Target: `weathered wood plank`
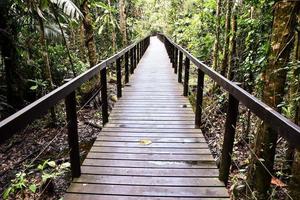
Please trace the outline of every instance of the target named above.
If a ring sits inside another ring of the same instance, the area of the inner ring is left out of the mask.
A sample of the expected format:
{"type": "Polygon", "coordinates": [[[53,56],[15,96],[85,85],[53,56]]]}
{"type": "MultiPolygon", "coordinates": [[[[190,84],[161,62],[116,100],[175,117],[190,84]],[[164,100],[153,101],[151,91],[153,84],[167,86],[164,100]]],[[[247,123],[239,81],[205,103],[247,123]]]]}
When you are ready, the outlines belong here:
{"type": "Polygon", "coordinates": [[[150,186],[137,186],[109,185],[87,184],[83,184],[73,183],[70,187],[68,191],[71,192],[75,192],[79,190],[83,193],[94,194],[98,194],[121,195],[126,195],[130,194],[133,196],[138,196],[159,197],[195,197],[199,198],[208,197],[227,197],[228,193],[224,187],[172,187],[150,186]]]}
{"type": "MultiPolygon", "coordinates": [[[[193,200],[198,199],[196,200],[200,200],[203,198],[194,198],[174,197],[156,197],[150,196],[152,197],[138,196],[118,195],[106,195],[88,194],[72,193],[68,193],[65,197],[64,199],[81,200],[100,200],[98,199],[105,200],[193,200]]],[[[224,198],[214,197],[210,198],[206,197],[202,199],[205,200],[229,200],[229,198],[224,198]]]]}
{"type": "Polygon", "coordinates": [[[195,155],[191,155],[163,154],[144,154],[124,153],[108,153],[94,152],[90,152],[87,156],[87,158],[94,159],[108,159],[129,160],[142,160],[151,161],[149,160],[156,161],[192,161],[190,160],[197,161],[214,161],[214,160],[210,154],[195,155]]]}
{"type": "Polygon", "coordinates": [[[169,148],[171,149],[161,148],[163,149],[155,148],[132,148],[112,147],[97,147],[95,146],[91,148],[90,152],[104,152],[108,153],[112,152],[117,153],[125,153],[148,154],[169,154],[176,155],[178,154],[183,155],[188,154],[192,155],[194,154],[198,155],[205,154],[210,155],[211,153],[209,149],[177,149],[169,148]]]}
{"type": "Polygon", "coordinates": [[[105,136],[101,136],[96,139],[98,141],[104,141],[129,142],[135,142],[139,143],[141,140],[145,139],[149,140],[153,143],[206,143],[206,140],[203,138],[176,138],[172,137],[172,138],[165,137],[165,138],[149,136],[143,137],[123,137],[117,136],[111,137],[105,136]]]}
{"type": "Polygon", "coordinates": [[[193,186],[199,187],[203,186],[218,187],[218,186],[223,188],[224,184],[216,178],[198,178],[188,177],[190,178],[182,177],[170,177],[163,179],[159,177],[147,177],[131,176],[130,180],[129,181],[127,177],[121,176],[113,176],[105,175],[101,176],[87,175],[83,175],[79,178],[75,178],[74,182],[79,183],[83,183],[104,184],[127,185],[131,185],[154,186],[174,186],[195,187],[193,186]]]}
{"type": "Polygon", "coordinates": [[[126,160],[115,160],[109,159],[105,160],[97,159],[91,159],[87,158],[83,163],[83,166],[95,166],[110,167],[114,168],[115,167],[136,168],[155,168],[159,169],[163,168],[170,169],[185,169],[187,170],[191,168],[208,169],[217,169],[217,168],[214,161],[161,161],[148,161],[126,160]]]}

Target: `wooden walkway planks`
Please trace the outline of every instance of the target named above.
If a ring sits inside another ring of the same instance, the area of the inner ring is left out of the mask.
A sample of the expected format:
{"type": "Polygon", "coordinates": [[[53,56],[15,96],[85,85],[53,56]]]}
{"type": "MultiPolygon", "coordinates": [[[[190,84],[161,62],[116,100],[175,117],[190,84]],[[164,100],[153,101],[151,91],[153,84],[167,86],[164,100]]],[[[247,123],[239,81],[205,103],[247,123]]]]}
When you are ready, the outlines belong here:
{"type": "Polygon", "coordinates": [[[63,199],[82,199],[90,200],[101,199],[118,200],[122,199],[135,200],[159,200],[170,200],[179,199],[183,200],[200,199],[228,199],[229,195],[223,184],[218,179],[218,170],[204,138],[199,129],[194,129],[194,114],[187,98],[182,96],[182,85],[177,83],[177,77],[174,73],[163,45],[157,38],[151,38],[151,43],[129,83],[123,90],[123,96],[116,104],[111,114],[109,123],[104,127],[83,163],[81,177],[74,180],[63,199]],[[146,145],[140,143],[142,139],[150,140],[152,144],[146,145]]]}

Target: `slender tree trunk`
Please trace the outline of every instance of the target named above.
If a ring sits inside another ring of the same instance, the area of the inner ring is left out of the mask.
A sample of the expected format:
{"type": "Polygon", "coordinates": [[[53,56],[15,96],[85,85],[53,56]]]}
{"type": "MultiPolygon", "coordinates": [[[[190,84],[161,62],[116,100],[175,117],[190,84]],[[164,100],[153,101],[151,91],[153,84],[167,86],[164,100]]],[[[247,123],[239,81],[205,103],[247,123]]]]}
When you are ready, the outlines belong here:
{"type": "MultiPolygon", "coordinates": [[[[276,106],[282,102],[286,80],[286,76],[287,72],[284,67],[287,65],[292,48],[296,19],[296,15],[299,10],[300,2],[292,1],[287,2],[283,1],[279,1],[275,4],[274,11],[274,15],[271,40],[271,50],[268,59],[268,65],[263,74],[264,88],[263,101],[270,106],[280,112],[280,109],[276,106]]],[[[272,129],[270,127],[267,122],[263,122],[258,129],[254,151],[257,154],[252,159],[248,179],[249,183],[257,192],[257,199],[268,199],[268,192],[270,187],[271,177],[269,173],[273,173],[273,168],[276,144],[278,133],[272,129]]]]}
{"type": "Polygon", "coordinates": [[[217,0],[216,17],[216,37],[214,45],[213,59],[213,63],[212,65],[215,70],[217,70],[219,65],[219,54],[220,38],[220,28],[221,14],[220,16],[221,8],[221,0],[217,0]]]}
{"type": "MultiPolygon", "coordinates": [[[[94,33],[92,21],[92,16],[91,18],[89,7],[88,0],[83,0],[83,1],[81,5],[81,11],[83,14],[83,24],[85,36],[85,45],[87,49],[89,62],[90,64],[90,69],[98,63],[98,59],[96,46],[94,37],[94,33]]],[[[92,96],[94,91],[98,88],[100,87],[100,75],[97,75],[89,81],[81,86],[80,90],[81,92],[81,97],[80,101],[82,105],[83,104],[92,96]]]]}
{"type": "MultiPolygon", "coordinates": [[[[116,44],[116,34],[115,27],[113,24],[112,29],[112,34],[111,32],[112,40],[112,50],[113,54],[115,53],[117,49],[116,44]]],[[[110,20],[113,21],[114,19],[114,17],[112,12],[110,11],[109,10],[110,20]]],[[[112,1],[108,0],[108,4],[110,8],[111,6],[111,2],[112,1]]]]}
{"type": "Polygon", "coordinates": [[[237,62],[237,56],[236,41],[237,23],[237,8],[238,7],[234,6],[233,13],[232,12],[231,27],[231,33],[230,46],[230,50],[229,65],[228,72],[227,76],[229,80],[233,80],[234,76],[234,70],[236,70],[237,62]]]}
{"type": "Polygon", "coordinates": [[[84,0],[81,5],[81,10],[83,14],[84,18],[83,19],[83,23],[85,31],[85,44],[87,48],[88,52],[88,55],[90,66],[91,67],[95,66],[97,63],[98,62],[97,53],[95,42],[94,35],[93,27],[88,4],[88,0],[84,0]]]}
{"type": "Polygon", "coordinates": [[[232,7],[233,3],[233,0],[227,0],[226,10],[226,14],[225,31],[225,41],[223,51],[223,58],[221,68],[221,75],[225,76],[227,72],[229,62],[229,48],[230,30],[231,12],[232,7]]]}
{"type": "MultiPolygon", "coordinates": [[[[23,107],[24,103],[23,96],[23,81],[20,74],[18,72],[18,56],[16,46],[14,42],[16,37],[16,33],[15,28],[8,22],[11,20],[8,14],[9,9],[10,5],[3,3],[0,6],[0,48],[2,57],[4,61],[5,71],[6,84],[7,88],[6,95],[7,99],[7,103],[15,109],[19,109],[23,107]]],[[[15,110],[9,111],[14,112],[15,110]]]]}
{"type": "Polygon", "coordinates": [[[127,25],[126,20],[126,0],[119,0],[119,5],[120,21],[120,29],[122,36],[122,43],[123,47],[126,47],[128,42],[127,41],[127,28],[126,23],[127,25]]]}
{"type": "MultiPolygon", "coordinates": [[[[53,90],[54,88],[53,80],[52,78],[50,65],[48,51],[46,37],[45,39],[44,24],[43,19],[39,16],[37,15],[39,23],[40,29],[40,42],[42,49],[42,55],[44,63],[43,64],[44,66],[42,70],[43,71],[44,79],[45,80],[47,81],[47,91],[49,92],[53,90]]],[[[56,119],[55,109],[53,106],[50,110],[50,113],[52,121],[51,123],[54,125],[55,124],[57,120],[56,119]]]]}
{"type": "Polygon", "coordinates": [[[78,45],[79,47],[80,57],[83,62],[86,62],[86,53],[85,46],[84,31],[84,27],[83,23],[81,24],[80,25],[78,29],[78,33],[79,31],[78,37],[77,37],[79,41],[79,45],[78,45]]]}
{"type": "MultiPolygon", "coordinates": [[[[56,9],[52,3],[51,7],[53,11],[54,15],[56,21],[59,26],[62,36],[63,40],[64,41],[67,52],[66,52],[69,59],[69,60],[71,67],[68,67],[68,69],[72,71],[73,75],[73,77],[76,77],[76,73],[72,58],[70,52],[69,46],[67,40],[66,40],[64,32],[59,20],[59,18],[58,18],[56,9]]],[[[75,40],[74,33],[73,35],[71,30],[72,39],[74,42],[75,44],[75,40]]]]}
{"type": "Polygon", "coordinates": [[[44,27],[44,23],[42,18],[38,16],[38,18],[40,29],[40,42],[42,49],[41,54],[42,52],[43,62],[44,62],[43,65],[44,65],[43,68],[44,79],[46,80],[48,85],[47,88],[50,92],[53,88],[54,84],[53,85],[53,80],[52,78],[50,65],[48,52],[46,39],[45,36],[44,27]]]}

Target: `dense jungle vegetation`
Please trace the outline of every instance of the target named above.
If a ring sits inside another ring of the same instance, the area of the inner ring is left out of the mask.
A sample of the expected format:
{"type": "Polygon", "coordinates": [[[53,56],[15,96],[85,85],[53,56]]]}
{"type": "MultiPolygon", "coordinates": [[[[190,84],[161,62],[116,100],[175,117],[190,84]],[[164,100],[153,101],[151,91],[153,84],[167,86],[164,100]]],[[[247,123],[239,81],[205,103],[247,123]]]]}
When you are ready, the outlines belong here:
{"type": "MultiPolygon", "coordinates": [[[[4,119],[29,104],[65,83],[66,79],[71,79],[141,38],[150,34],[164,33],[212,68],[229,79],[240,84],[240,86],[288,118],[296,124],[300,124],[300,8],[300,2],[296,0],[285,1],[281,0],[0,0],[0,120],[4,119]]],[[[241,107],[237,128],[236,141],[232,157],[234,166],[227,186],[233,199],[300,199],[300,152],[292,147],[265,123],[263,123],[247,109],[241,107]]],[[[36,122],[23,132],[1,145],[0,190],[4,199],[58,199],[62,197],[70,181],[66,136],[60,137],[57,145],[47,145],[57,131],[64,131],[63,111],[62,106],[55,107],[42,119],[36,122]],[[51,158],[47,157],[47,153],[51,152],[51,158]]],[[[207,78],[205,82],[204,117],[202,129],[216,159],[220,156],[227,94],[207,78]]],[[[96,101],[88,108],[83,110],[79,121],[91,125],[90,130],[81,134],[82,150],[84,155],[92,143],[101,124],[97,124],[100,116],[96,101]],[[88,117],[95,119],[87,122],[88,117]]],[[[94,80],[82,86],[77,97],[82,106],[97,88],[94,80]]],[[[190,100],[193,104],[196,81],[196,67],[191,70],[195,77],[190,80],[190,100]]],[[[111,105],[116,100],[114,88],[111,87],[111,105]]],[[[115,83],[115,74],[111,70],[108,82],[115,83]]]]}

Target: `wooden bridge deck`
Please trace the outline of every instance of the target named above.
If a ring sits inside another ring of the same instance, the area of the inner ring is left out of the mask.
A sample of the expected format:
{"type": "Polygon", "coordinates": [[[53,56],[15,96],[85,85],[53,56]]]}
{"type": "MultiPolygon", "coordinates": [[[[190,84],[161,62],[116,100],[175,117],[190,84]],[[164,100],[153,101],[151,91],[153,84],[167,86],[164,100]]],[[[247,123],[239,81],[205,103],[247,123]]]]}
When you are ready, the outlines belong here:
{"type": "Polygon", "coordinates": [[[194,114],[187,98],[182,95],[182,85],[177,82],[177,77],[174,73],[163,45],[157,38],[151,38],[151,44],[139,64],[128,85],[123,90],[123,96],[116,104],[111,114],[109,123],[105,125],[83,163],[81,177],[74,180],[63,199],[81,200],[86,199],[117,200],[121,199],[136,200],[145,200],[152,199],[156,200],[193,199],[228,199],[229,195],[225,187],[218,179],[218,170],[205,140],[200,130],[194,128],[194,114]],[[143,144],[143,142],[151,142],[151,144],[143,144]]]}

